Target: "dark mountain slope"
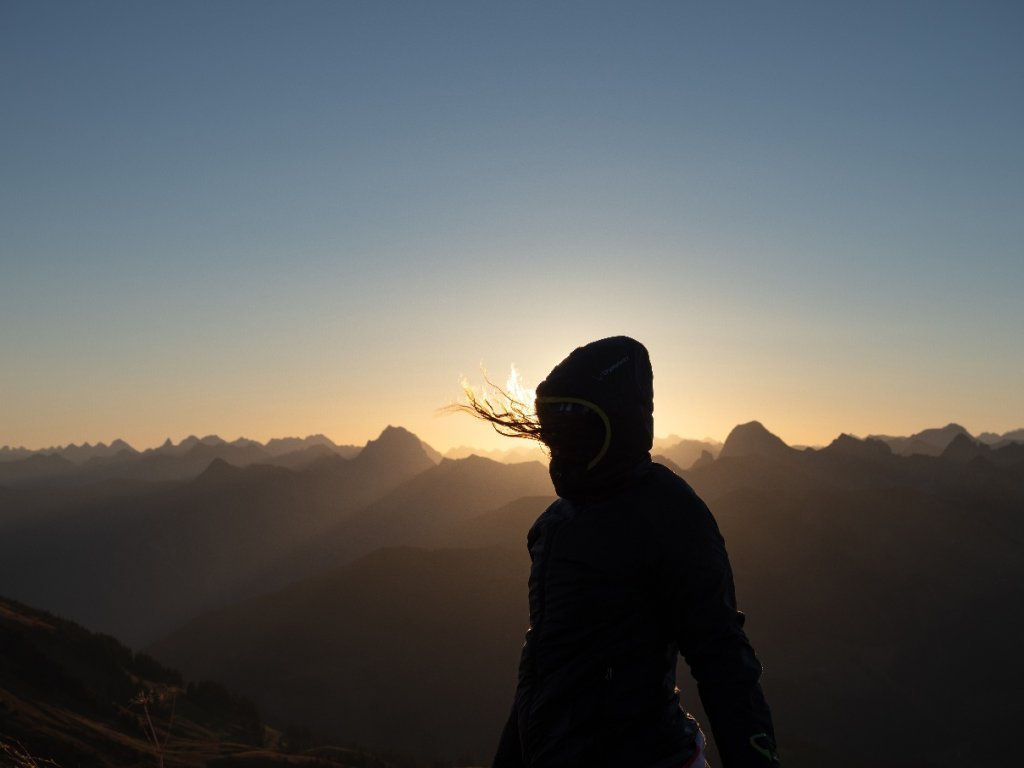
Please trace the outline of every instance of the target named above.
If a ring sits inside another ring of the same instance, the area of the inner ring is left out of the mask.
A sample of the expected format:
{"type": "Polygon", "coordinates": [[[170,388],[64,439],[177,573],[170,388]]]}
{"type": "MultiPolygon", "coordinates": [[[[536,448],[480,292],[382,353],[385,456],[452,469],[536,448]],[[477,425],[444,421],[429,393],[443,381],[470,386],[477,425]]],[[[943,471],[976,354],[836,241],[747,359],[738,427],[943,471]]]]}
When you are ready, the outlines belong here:
{"type": "Polygon", "coordinates": [[[0,765],[24,768],[54,765],[64,768],[130,768],[156,766],[179,768],[398,768],[385,760],[354,748],[320,747],[307,730],[290,725],[282,731],[263,725],[259,712],[251,702],[208,680],[185,684],[177,671],[164,667],[150,657],[134,653],[109,636],[94,634],[72,623],[8,599],[0,599],[0,765]]]}
{"type": "Polygon", "coordinates": [[[937,456],[959,435],[971,436],[967,430],[959,424],[951,423],[944,427],[938,428],[929,428],[906,437],[897,437],[881,435],[874,435],[869,437],[883,441],[890,445],[894,453],[907,456],[916,454],[933,456],[937,456]]]}
{"type": "Polygon", "coordinates": [[[942,458],[952,461],[965,462],[980,458],[987,458],[993,450],[988,445],[974,440],[964,433],[960,433],[952,440],[941,453],[942,458]]]}
{"type": "Polygon", "coordinates": [[[0,486],[14,486],[47,480],[51,478],[72,472],[76,465],[67,459],[55,454],[35,454],[27,457],[0,463],[0,486]]]}
{"type": "MultiPolygon", "coordinates": [[[[850,743],[867,728],[880,752],[907,765],[957,765],[953,754],[972,754],[979,764],[1009,764],[1011,715],[1023,679],[1016,649],[1024,637],[1024,524],[1013,510],[982,509],[913,488],[833,492],[820,491],[776,498],[741,494],[720,498],[713,507],[729,543],[748,626],[767,665],[766,683],[780,728],[797,727],[800,737],[820,746],[850,743]],[[940,744],[929,737],[951,708],[957,711],[958,729],[940,744]]],[[[864,761],[875,766],[875,758],[864,752],[864,761]]]]}
{"type": "Polygon", "coordinates": [[[152,648],[164,660],[181,660],[193,675],[213,671],[256,700],[269,716],[298,717],[335,738],[353,739],[374,748],[395,748],[425,757],[436,755],[472,755],[479,765],[488,761],[511,702],[518,660],[514,649],[521,643],[527,620],[525,581],[526,555],[499,549],[433,551],[400,548],[382,550],[356,562],[273,594],[197,620],[152,648]]]}
{"type": "MultiPolygon", "coordinates": [[[[1024,637],[1024,474],[986,462],[957,463],[930,456],[887,456],[871,445],[847,452],[822,450],[725,458],[686,474],[712,507],[728,543],[748,629],[766,665],[764,683],[774,709],[787,766],[956,767],[967,754],[979,765],[1010,765],[1017,757],[1014,720],[1023,679],[1018,650],[1024,637]],[[933,736],[955,711],[956,727],[933,736]]],[[[368,740],[391,737],[440,757],[469,751],[486,759],[508,707],[525,618],[527,559],[522,540],[542,501],[523,499],[450,528],[453,542],[504,541],[505,554],[390,550],[277,594],[206,617],[157,645],[156,652],[193,672],[223,667],[230,681],[258,699],[317,717],[345,716],[320,724],[368,740]],[[373,718],[357,711],[365,686],[376,687],[373,718]],[[459,721],[466,697],[481,712],[481,720],[459,721]]],[[[679,678],[686,702],[699,712],[693,684],[684,673],[679,678]]]]}
{"type": "Polygon", "coordinates": [[[458,523],[526,495],[551,494],[551,484],[546,468],[537,462],[505,464],[475,456],[454,460],[447,459],[410,479],[364,509],[326,530],[313,541],[269,566],[252,589],[265,591],[337,566],[382,546],[430,544],[442,543],[446,532],[458,523]]]}
{"type": "MultiPolygon", "coordinates": [[[[79,504],[73,492],[58,494],[60,501],[52,501],[53,491],[11,491],[0,495],[0,504],[11,504],[1,518],[9,521],[0,540],[0,584],[19,599],[42,605],[137,644],[161,635],[193,616],[248,594],[254,579],[267,565],[308,544],[369,503],[433,464],[420,447],[419,439],[404,430],[387,430],[352,461],[330,456],[299,472],[259,464],[238,468],[216,459],[199,478],[184,484],[148,486],[110,496],[85,489],[79,504]],[[26,513],[40,505],[46,514],[26,513]]],[[[206,448],[201,442],[190,450],[206,448]]]]}
{"type": "Polygon", "coordinates": [[[526,535],[533,523],[554,500],[555,496],[526,496],[504,505],[499,508],[457,523],[435,534],[423,543],[433,546],[444,545],[463,548],[501,547],[526,555],[526,535]]]}
{"type": "Polygon", "coordinates": [[[185,687],[178,672],[164,668],[146,656],[135,655],[112,638],[91,633],[77,625],[6,599],[0,599],[0,742],[19,745],[35,758],[56,760],[61,766],[130,766],[156,764],[158,754],[145,734],[145,709],[154,720],[162,735],[170,728],[164,756],[166,766],[201,766],[216,755],[263,746],[264,732],[257,710],[247,703],[210,684],[185,687]],[[141,690],[154,694],[144,709],[138,699],[141,690]],[[174,723],[169,726],[170,706],[174,699],[174,723]]]}
{"type": "Polygon", "coordinates": [[[439,465],[414,477],[357,515],[345,526],[348,534],[355,526],[371,535],[379,535],[381,542],[398,543],[400,538],[406,536],[413,539],[428,535],[441,528],[467,519],[525,495],[550,493],[551,485],[546,468],[538,462],[505,464],[474,456],[459,460],[443,460],[439,465]]]}

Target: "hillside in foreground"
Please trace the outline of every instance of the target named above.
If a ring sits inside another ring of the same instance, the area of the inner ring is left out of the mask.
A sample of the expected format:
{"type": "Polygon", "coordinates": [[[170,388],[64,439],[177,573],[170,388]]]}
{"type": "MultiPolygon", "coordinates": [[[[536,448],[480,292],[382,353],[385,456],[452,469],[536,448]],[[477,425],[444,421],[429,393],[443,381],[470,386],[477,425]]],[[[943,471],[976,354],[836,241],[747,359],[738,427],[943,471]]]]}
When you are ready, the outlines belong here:
{"type": "Polygon", "coordinates": [[[176,768],[399,768],[393,763],[353,748],[317,747],[306,729],[290,727],[282,731],[265,726],[255,705],[213,682],[184,683],[179,673],[142,654],[135,654],[109,636],[92,633],[78,625],[5,598],[0,598],[0,766],[58,766],[62,768],[130,768],[161,765],[176,768]]]}

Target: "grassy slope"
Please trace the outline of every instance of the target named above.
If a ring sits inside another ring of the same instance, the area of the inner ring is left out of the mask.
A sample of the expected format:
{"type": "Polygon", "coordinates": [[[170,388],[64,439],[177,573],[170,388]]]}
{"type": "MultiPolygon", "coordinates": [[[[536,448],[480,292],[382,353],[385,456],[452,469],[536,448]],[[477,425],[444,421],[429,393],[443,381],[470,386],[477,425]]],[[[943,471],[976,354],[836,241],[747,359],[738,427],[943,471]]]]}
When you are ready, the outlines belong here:
{"type": "Polygon", "coordinates": [[[212,683],[183,686],[179,675],[142,655],[135,654],[109,636],[93,634],[75,624],[0,597],[0,766],[56,765],[65,768],[128,768],[163,765],[167,768],[199,768],[206,765],[228,768],[270,768],[274,766],[362,766],[384,768],[386,761],[355,750],[314,750],[304,755],[286,755],[264,744],[282,741],[279,733],[263,727],[254,707],[212,683]],[[140,691],[150,694],[144,706],[139,698],[140,691]],[[148,733],[157,735],[159,747],[148,733]]]}

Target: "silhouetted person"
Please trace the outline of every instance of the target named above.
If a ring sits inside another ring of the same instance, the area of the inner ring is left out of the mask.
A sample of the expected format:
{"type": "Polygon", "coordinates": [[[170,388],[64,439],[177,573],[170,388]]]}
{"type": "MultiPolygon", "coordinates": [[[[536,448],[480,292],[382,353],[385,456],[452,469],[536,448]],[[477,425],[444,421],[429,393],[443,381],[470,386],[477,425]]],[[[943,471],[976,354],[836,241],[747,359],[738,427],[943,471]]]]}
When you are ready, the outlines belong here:
{"type": "Polygon", "coordinates": [[[501,433],[540,439],[550,451],[550,475],[559,498],[536,520],[527,537],[532,564],[529,582],[530,626],[522,651],[514,706],[499,743],[493,768],[687,768],[704,766],[704,738],[695,721],[680,706],[674,675],[679,651],[690,665],[725,768],[773,768],[778,765],[771,715],[758,682],[762,669],[743,630],[743,615],[737,611],[731,569],[722,537],[708,508],[683,479],[650,459],[653,434],[653,393],[651,364],[645,346],[628,337],[613,337],[575,349],[537,388],[536,419],[517,404],[497,411],[490,402],[471,397],[469,410],[492,422],[501,433]]]}

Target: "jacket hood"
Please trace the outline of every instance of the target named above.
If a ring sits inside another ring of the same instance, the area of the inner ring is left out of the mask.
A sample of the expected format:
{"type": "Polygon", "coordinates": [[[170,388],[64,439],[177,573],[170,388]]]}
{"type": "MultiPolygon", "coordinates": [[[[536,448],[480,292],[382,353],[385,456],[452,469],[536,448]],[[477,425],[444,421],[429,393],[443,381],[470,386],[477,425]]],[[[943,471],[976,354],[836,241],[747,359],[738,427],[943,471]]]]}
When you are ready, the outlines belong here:
{"type": "Polygon", "coordinates": [[[577,348],[551,371],[545,380],[538,385],[536,405],[543,439],[551,451],[550,473],[557,493],[567,498],[603,495],[624,482],[635,472],[649,464],[653,437],[653,374],[648,352],[640,342],[624,335],[599,340],[577,348]]]}

